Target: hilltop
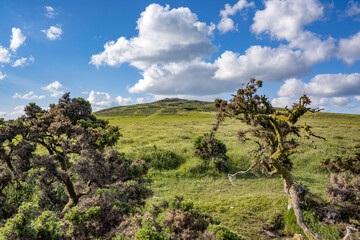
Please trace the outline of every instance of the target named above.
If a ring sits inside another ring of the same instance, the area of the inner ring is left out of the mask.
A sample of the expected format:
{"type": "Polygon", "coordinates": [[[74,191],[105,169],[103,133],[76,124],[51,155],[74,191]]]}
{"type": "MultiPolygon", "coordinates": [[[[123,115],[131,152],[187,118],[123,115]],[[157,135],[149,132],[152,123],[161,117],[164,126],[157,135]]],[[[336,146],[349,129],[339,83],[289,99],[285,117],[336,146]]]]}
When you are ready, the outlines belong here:
{"type": "Polygon", "coordinates": [[[151,103],[140,104],[134,105],[114,107],[102,110],[95,113],[96,115],[107,116],[115,116],[120,115],[125,116],[129,115],[136,116],[144,116],[144,117],[152,115],[174,115],[179,114],[185,112],[212,112],[216,111],[216,109],[213,102],[209,102],[194,100],[190,100],[175,98],[167,98],[151,103]]]}

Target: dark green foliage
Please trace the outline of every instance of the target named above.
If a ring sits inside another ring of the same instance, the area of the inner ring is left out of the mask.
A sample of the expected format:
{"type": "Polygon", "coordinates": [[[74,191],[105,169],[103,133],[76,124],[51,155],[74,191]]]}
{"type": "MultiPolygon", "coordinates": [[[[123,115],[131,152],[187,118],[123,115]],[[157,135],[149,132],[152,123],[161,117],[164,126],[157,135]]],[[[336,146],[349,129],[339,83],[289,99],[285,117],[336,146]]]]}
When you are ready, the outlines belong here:
{"type": "Polygon", "coordinates": [[[205,159],[216,158],[222,158],[226,156],[227,148],[226,150],[226,145],[224,144],[219,140],[215,138],[215,133],[213,132],[209,132],[211,133],[206,133],[202,136],[195,138],[194,144],[195,152],[195,156],[205,159]]]}
{"type": "Polygon", "coordinates": [[[59,218],[55,216],[55,214],[51,211],[45,211],[33,221],[31,225],[32,228],[35,233],[36,239],[59,239],[63,234],[62,227],[63,229],[64,225],[59,218]]]}
{"type": "Polygon", "coordinates": [[[62,228],[64,224],[60,220],[59,218],[55,216],[53,212],[47,211],[41,212],[39,206],[30,202],[21,205],[17,214],[12,218],[8,219],[8,220],[3,228],[0,228],[0,240],[23,239],[59,239],[63,234],[62,228]]]}
{"type": "Polygon", "coordinates": [[[92,237],[100,237],[105,236],[110,233],[112,229],[116,229],[126,218],[126,216],[136,213],[139,207],[143,206],[145,204],[144,200],[150,196],[152,192],[144,186],[134,181],[130,181],[126,183],[118,183],[105,189],[98,189],[95,194],[84,199],[75,207],[65,214],[65,219],[71,224],[67,226],[67,231],[71,232],[72,239],[88,239],[92,237]]]}
{"type": "Polygon", "coordinates": [[[207,214],[196,208],[192,202],[185,201],[180,197],[175,197],[168,202],[164,202],[158,205],[153,205],[151,210],[147,212],[142,216],[136,216],[128,221],[127,225],[134,227],[129,231],[130,228],[123,225],[119,227],[118,236],[122,236],[122,238],[118,237],[117,239],[125,239],[125,237],[139,239],[179,240],[177,239],[186,240],[204,239],[215,240],[240,240],[241,237],[220,225],[207,214]]]}
{"type": "Polygon", "coordinates": [[[154,222],[150,219],[148,220],[143,221],[142,226],[142,227],[135,235],[135,239],[138,240],[170,240],[170,238],[166,233],[162,232],[158,232],[154,222]]]}
{"type": "Polygon", "coordinates": [[[223,157],[221,158],[211,158],[209,163],[209,167],[212,169],[214,169],[220,172],[228,172],[229,168],[229,164],[228,157],[223,157]]]}
{"type": "Polygon", "coordinates": [[[229,158],[226,154],[227,150],[226,145],[219,140],[215,138],[215,134],[212,130],[210,133],[206,133],[202,136],[195,138],[194,142],[195,156],[200,157],[204,162],[208,166],[221,172],[228,172],[228,162],[229,158]]]}
{"type": "Polygon", "coordinates": [[[39,207],[37,205],[30,203],[24,203],[19,207],[18,212],[13,218],[8,219],[8,220],[3,228],[0,228],[0,239],[3,240],[12,239],[16,239],[24,237],[28,237],[28,238],[32,237],[36,234],[35,233],[31,226],[31,222],[36,214],[37,211],[39,211],[39,207]]]}
{"type": "Polygon", "coordinates": [[[68,221],[74,226],[78,226],[84,224],[86,219],[85,217],[85,213],[84,213],[77,208],[78,207],[74,207],[68,211],[65,215],[64,218],[68,221]]]}
{"type": "Polygon", "coordinates": [[[65,94],[57,104],[52,104],[48,110],[42,109],[34,103],[29,104],[25,109],[25,115],[14,121],[1,121],[0,128],[0,198],[1,208],[0,235],[8,239],[58,239],[62,237],[72,239],[111,238],[113,230],[129,215],[138,211],[145,203],[145,199],[153,194],[147,187],[143,176],[148,171],[143,161],[131,161],[122,154],[112,148],[117,142],[120,135],[119,128],[111,126],[106,121],[98,119],[92,114],[90,103],[81,98],[70,99],[69,94],[65,94]]]}

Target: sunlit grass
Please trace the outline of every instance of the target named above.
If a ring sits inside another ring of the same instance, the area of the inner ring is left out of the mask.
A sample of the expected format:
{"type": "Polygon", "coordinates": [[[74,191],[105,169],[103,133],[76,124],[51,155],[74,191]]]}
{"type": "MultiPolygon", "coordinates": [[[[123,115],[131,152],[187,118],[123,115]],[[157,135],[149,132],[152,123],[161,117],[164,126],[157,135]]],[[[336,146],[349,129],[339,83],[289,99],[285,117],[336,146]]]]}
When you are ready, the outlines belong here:
{"type": "MultiPolygon", "coordinates": [[[[215,112],[177,111],[176,115],[169,114],[165,115],[155,112],[151,115],[142,116],[138,115],[108,116],[100,116],[101,118],[108,119],[111,124],[119,126],[123,135],[116,147],[127,154],[132,155],[143,148],[150,147],[172,151],[186,161],[181,166],[174,170],[157,170],[151,169],[148,174],[154,194],[154,198],[148,200],[148,204],[169,199],[176,195],[184,196],[185,199],[193,201],[196,205],[206,210],[215,218],[222,221],[224,225],[248,239],[269,239],[267,235],[262,234],[263,229],[277,214],[286,212],[287,204],[287,196],[283,191],[282,180],[278,177],[257,177],[250,174],[237,178],[232,186],[228,180],[226,174],[204,169],[201,160],[193,156],[193,139],[209,131],[215,119],[215,112]]],[[[344,147],[353,146],[360,143],[360,115],[319,113],[305,115],[301,122],[310,125],[315,134],[325,137],[327,141],[319,139],[315,140],[317,147],[324,150],[325,154],[315,150],[310,142],[305,141],[301,148],[303,152],[292,156],[294,167],[293,173],[296,181],[306,185],[312,193],[320,197],[325,198],[324,192],[329,184],[329,174],[320,168],[321,161],[332,156],[344,153],[344,147]]],[[[233,167],[232,171],[239,169],[246,169],[250,163],[249,152],[254,146],[236,141],[235,133],[238,129],[247,127],[238,121],[226,120],[217,133],[216,137],[226,144],[233,167]]],[[[325,226],[321,226],[322,231],[325,226]]]]}

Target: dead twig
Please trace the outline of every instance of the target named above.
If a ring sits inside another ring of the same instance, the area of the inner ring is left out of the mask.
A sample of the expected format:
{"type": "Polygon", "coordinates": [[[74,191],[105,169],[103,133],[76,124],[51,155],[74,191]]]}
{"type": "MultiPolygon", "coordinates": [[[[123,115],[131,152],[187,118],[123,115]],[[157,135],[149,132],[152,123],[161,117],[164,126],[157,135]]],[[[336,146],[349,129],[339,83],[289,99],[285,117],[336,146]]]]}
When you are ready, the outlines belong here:
{"type": "Polygon", "coordinates": [[[346,229],[346,234],[342,240],[346,240],[350,238],[352,234],[352,232],[356,232],[359,230],[355,228],[350,226],[347,226],[346,229]]]}
{"type": "Polygon", "coordinates": [[[252,164],[247,170],[243,171],[239,171],[233,174],[228,174],[228,178],[231,184],[233,184],[233,178],[240,174],[245,174],[250,172],[251,173],[258,177],[260,176],[256,173],[257,172],[251,171],[256,165],[257,164],[252,164]]]}

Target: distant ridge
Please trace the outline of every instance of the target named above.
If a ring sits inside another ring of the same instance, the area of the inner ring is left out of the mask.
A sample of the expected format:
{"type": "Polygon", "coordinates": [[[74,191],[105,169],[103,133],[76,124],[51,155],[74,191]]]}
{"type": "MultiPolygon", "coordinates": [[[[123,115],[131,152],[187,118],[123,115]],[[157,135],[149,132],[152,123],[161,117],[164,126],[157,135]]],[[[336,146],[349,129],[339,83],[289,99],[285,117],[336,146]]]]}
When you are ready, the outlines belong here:
{"type": "MultiPolygon", "coordinates": [[[[159,103],[164,102],[180,102],[184,101],[183,102],[187,101],[191,101],[191,100],[176,98],[164,98],[164,99],[156,101],[157,102],[161,102],[159,103]]],[[[197,101],[196,99],[195,101],[197,101]]]]}
{"type": "Polygon", "coordinates": [[[108,116],[125,116],[129,115],[138,116],[163,115],[175,115],[193,111],[196,112],[215,112],[216,110],[213,102],[207,102],[195,100],[191,100],[175,98],[166,98],[152,103],[138,104],[136,105],[122,106],[105,109],[95,112],[95,115],[108,116]]]}

